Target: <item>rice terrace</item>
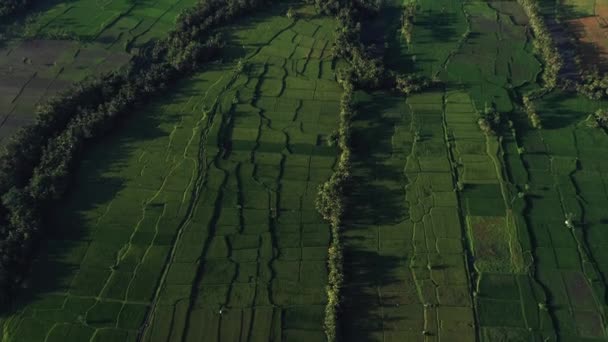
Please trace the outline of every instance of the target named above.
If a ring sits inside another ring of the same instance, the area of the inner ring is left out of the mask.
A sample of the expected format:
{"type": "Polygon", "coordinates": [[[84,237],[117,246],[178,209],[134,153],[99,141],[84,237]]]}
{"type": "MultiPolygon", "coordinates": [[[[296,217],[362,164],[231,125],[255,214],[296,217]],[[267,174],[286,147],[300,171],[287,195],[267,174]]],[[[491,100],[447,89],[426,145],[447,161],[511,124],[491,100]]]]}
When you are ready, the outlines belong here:
{"type": "Polygon", "coordinates": [[[608,341],[608,145],[608,0],[0,0],[0,342],[128,341],[141,342],[252,342],[565,341],[608,341]]]}

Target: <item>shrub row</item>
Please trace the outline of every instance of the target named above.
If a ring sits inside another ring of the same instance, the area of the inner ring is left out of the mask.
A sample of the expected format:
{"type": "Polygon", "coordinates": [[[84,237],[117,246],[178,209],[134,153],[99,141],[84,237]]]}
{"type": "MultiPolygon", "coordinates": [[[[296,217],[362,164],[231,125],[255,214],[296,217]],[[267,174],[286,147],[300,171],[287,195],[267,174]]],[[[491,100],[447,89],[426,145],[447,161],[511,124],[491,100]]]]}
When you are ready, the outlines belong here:
{"type": "Polygon", "coordinates": [[[103,136],[116,125],[116,121],[130,113],[137,107],[165,88],[167,84],[195,70],[202,64],[215,58],[222,44],[220,36],[213,31],[226,22],[265,4],[271,0],[207,0],[184,12],[178,17],[176,28],[164,39],[145,49],[124,68],[96,80],[79,84],[70,92],[66,92],[39,109],[37,120],[33,125],[19,130],[6,146],[6,150],[0,157],[0,302],[8,302],[25,277],[37,240],[44,228],[44,217],[55,201],[62,198],[68,188],[72,173],[79,157],[91,142],[103,136]]]}

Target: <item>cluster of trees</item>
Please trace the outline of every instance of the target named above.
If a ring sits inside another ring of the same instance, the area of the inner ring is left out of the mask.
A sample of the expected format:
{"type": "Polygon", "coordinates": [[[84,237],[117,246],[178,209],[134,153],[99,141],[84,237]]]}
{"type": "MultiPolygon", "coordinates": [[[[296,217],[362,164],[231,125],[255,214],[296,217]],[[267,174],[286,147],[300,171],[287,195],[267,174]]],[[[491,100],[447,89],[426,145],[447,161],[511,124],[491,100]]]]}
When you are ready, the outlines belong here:
{"type": "Polygon", "coordinates": [[[45,213],[52,208],[53,202],[62,198],[70,184],[71,174],[86,146],[111,130],[119,119],[132,112],[133,108],[145,102],[175,80],[216,57],[222,45],[221,37],[214,33],[214,29],[231,19],[269,2],[268,0],[207,0],[181,14],[178,19],[176,29],[164,39],[143,50],[124,68],[95,80],[82,83],[50,101],[39,109],[36,123],[18,131],[8,143],[5,151],[0,157],[0,302],[7,303],[25,276],[38,238],[44,229],[45,213]]]}
{"type": "Polygon", "coordinates": [[[608,74],[601,75],[598,70],[593,70],[583,74],[581,79],[576,88],[579,93],[585,96],[590,99],[595,100],[599,100],[608,97],[608,74]]]}
{"type": "Polygon", "coordinates": [[[481,130],[487,135],[495,135],[499,132],[502,121],[502,117],[500,113],[496,110],[494,106],[490,107],[486,107],[482,115],[478,120],[478,124],[481,130]]]}
{"type": "Polygon", "coordinates": [[[538,129],[542,128],[542,125],[540,117],[537,112],[535,106],[533,102],[533,98],[527,95],[523,95],[523,101],[524,109],[528,117],[533,128],[537,128],[538,129]]]}
{"type": "Polygon", "coordinates": [[[25,10],[30,4],[32,0],[0,0],[0,19],[13,15],[17,14],[25,10]]]}
{"type": "Polygon", "coordinates": [[[587,121],[590,127],[595,128],[601,128],[607,131],[608,127],[608,110],[604,109],[599,109],[594,113],[589,115],[587,119],[587,121]]]}

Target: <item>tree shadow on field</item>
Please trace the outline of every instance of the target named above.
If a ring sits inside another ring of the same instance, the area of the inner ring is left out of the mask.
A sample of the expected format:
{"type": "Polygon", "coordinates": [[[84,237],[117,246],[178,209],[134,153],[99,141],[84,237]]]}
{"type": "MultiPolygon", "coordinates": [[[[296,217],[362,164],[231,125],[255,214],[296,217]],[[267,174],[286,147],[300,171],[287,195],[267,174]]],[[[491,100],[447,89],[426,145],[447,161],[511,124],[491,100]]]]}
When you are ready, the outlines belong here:
{"type": "Polygon", "coordinates": [[[458,20],[456,14],[449,12],[443,12],[437,13],[437,11],[425,11],[417,14],[415,25],[423,28],[430,32],[431,41],[442,43],[450,42],[459,39],[460,33],[455,29],[454,25],[458,20]]]}
{"type": "MultiPolygon", "coordinates": [[[[394,285],[400,280],[394,275],[404,266],[406,259],[402,256],[381,254],[378,247],[376,226],[387,225],[396,225],[408,218],[408,213],[405,202],[405,179],[403,171],[405,160],[397,165],[388,162],[392,160],[394,126],[400,118],[388,116],[387,111],[395,110],[395,103],[404,98],[392,98],[384,93],[373,94],[371,100],[359,103],[356,116],[353,121],[351,141],[353,162],[353,178],[347,192],[347,211],[345,216],[344,251],[344,264],[345,274],[344,303],[342,307],[342,333],[345,341],[373,341],[373,334],[380,332],[391,319],[387,317],[382,317],[382,306],[392,301],[383,294],[381,300],[378,293],[378,288],[407,286],[407,284],[394,285]]],[[[393,111],[392,116],[397,116],[393,111]]]]}
{"type": "MultiPolygon", "coordinates": [[[[246,32],[253,31],[254,28],[265,22],[271,17],[280,16],[284,16],[291,5],[297,4],[291,0],[277,5],[268,7],[262,12],[256,13],[256,16],[245,16],[230,24],[229,28],[220,30],[222,36],[222,40],[226,43],[222,53],[223,61],[232,61],[237,60],[257,51],[267,45],[266,43],[243,45],[242,38],[236,35],[236,32],[246,32]]],[[[306,18],[301,18],[297,20],[306,20],[306,18]]]]}
{"type": "MultiPolygon", "coordinates": [[[[18,292],[12,304],[0,313],[9,315],[27,308],[31,304],[48,298],[50,294],[62,294],[70,291],[71,282],[79,269],[84,253],[83,249],[92,239],[94,229],[101,229],[105,227],[93,227],[97,218],[92,218],[90,213],[97,208],[97,213],[102,212],[117,195],[121,191],[127,188],[126,179],[114,175],[119,173],[127,175],[127,170],[142,152],[134,147],[134,142],[150,141],[169,134],[158,127],[163,124],[177,122],[181,115],[151,110],[155,102],[150,103],[134,109],[128,116],[117,120],[109,133],[104,137],[88,141],[80,156],[73,162],[72,176],[69,180],[66,194],[43,214],[42,231],[34,251],[34,259],[23,289],[18,292]]],[[[113,230],[119,229],[134,230],[129,226],[122,226],[117,222],[112,225],[113,230]]],[[[135,189],[142,189],[132,181],[129,186],[135,189]]],[[[113,265],[107,265],[108,270],[113,265]]]]}
{"type": "Polygon", "coordinates": [[[581,97],[577,93],[571,92],[560,92],[542,100],[542,105],[538,106],[538,110],[539,114],[542,119],[542,124],[544,129],[558,129],[570,126],[575,125],[583,120],[594,111],[587,111],[582,108],[573,108],[573,106],[567,104],[567,101],[576,101],[576,99],[581,97]]]}

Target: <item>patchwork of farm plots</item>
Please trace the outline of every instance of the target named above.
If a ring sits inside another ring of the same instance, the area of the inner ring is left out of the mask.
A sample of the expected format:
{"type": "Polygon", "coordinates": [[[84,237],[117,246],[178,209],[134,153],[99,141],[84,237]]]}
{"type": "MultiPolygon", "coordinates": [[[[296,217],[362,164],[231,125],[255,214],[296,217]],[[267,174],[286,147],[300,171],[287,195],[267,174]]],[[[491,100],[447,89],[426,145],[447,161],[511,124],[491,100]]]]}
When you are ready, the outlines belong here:
{"type": "Polygon", "coordinates": [[[588,127],[583,121],[587,114],[596,110],[602,103],[595,103],[570,95],[555,93],[539,101],[539,109],[545,119],[545,130],[515,129],[517,147],[512,139],[505,146],[508,152],[506,160],[513,182],[517,188],[526,193],[524,205],[518,205],[518,211],[523,217],[532,241],[532,254],[536,271],[534,275],[547,294],[546,303],[538,304],[552,316],[554,324],[564,338],[588,338],[605,339],[605,301],[606,243],[604,214],[608,199],[605,192],[605,163],[597,158],[597,154],[606,149],[608,140],[604,132],[588,127]],[[567,227],[563,222],[568,219],[576,223],[573,227],[567,227]]]}
{"type": "Polygon", "coordinates": [[[55,213],[53,234],[35,267],[31,290],[15,314],[3,320],[3,337],[8,341],[117,341],[141,339],[148,341],[212,341],[325,340],[322,325],[325,305],[326,259],[330,229],[313,208],[318,185],[331,176],[337,150],[327,144],[328,137],[337,127],[338,102],[341,92],[334,75],[331,51],[334,26],[332,19],[313,18],[285,19],[286,7],[280,6],[262,15],[252,17],[224,32],[237,45],[229,44],[225,51],[226,63],[213,65],[175,88],[168,96],[144,108],[104,143],[94,148],[79,171],[76,186],[67,203],[55,213]]]}
{"type": "Polygon", "coordinates": [[[600,212],[607,206],[602,163],[596,159],[607,140],[604,132],[586,127],[584,119],[602,105],[556,92],[536,104],[543,119],[544,130],[531,129],[516,99],[539,86],[535,83],[541,67],[533,53],[526,27],[528,20],[519,4],[510,1],[466,2],[443,1],[419,1],[411,45],[401,37],[388,38],[388,65],[404,60],[409,68],[447,81],[447,92],[410,96],[405,102],[385,94],[373,94],[360,100],[360,114],[355,121],[353,142],[355,187],[351,194],[345,239],[346,278],[343,332],[349,340],[431,340],[467,336],[463,340],[529,340],[534,339],[605,340],[605,289],[603,253],[605,239],[600,232],[605,223],[600,212]],[[482,133],[477,122],[481,112],[492,105],[511,122],[500,138],[482,133]],[[577,227],[570,230],[563,222],[573,216],[577,227]],[[433,11],[448,13],[451,20],[440,19],[433,11]],[[434,38],[432,32],[444,32],[434,38]]]}
{"type": "Polygon", "coordinates": [[[15,129],[33,121],[35,106],[51,96],[88,76],[96,75],[113,70],[125,64],[130,59],[132,50],[145,45],[155,39],[161,38],[174,27],[176,16],[184,9],[195,5],[195,0],[135,1],[137,2],[79,0],[68,2],[59,2],[47,1],[33,9],[34,14],[19,28],[17,37],[13,37],[4,43],[0,38],[0,140],[10,135],[15,129]]]}
{"type": "MultiPolygon", "coordinates": [[[[419,0],[410,45],[397,30],[402,3],[391,2],[371,31],[385,30],[387,67],[403,71],[416,71],[444,82],[444,87],[405,97],[385,91],[355,93],[357,113],[352,122],[352,184],[348,187],[343,231],[345,276],[339,315],[341,333],[345,341],[524,341],[529,340],[606,341],[608,256],[607,251],[608,163],[601,158],[608,150],[607,132],[588,126],[587,115],[608,104],[557,91],[534,101],[544,128],[534,130],[522,110],[521,96],[537,88],[541,65],[533,53],[528,18],[516,1],[419,0]],[[490,107],[502,114],[502,126],[496,135],[482,133],[477,120],[490,107]]],[[[78,173],[75,189],[54,214],[52,234],[36,264],[29,290],[11,316],[2,318],[3,338],[9,341],[105,341],[140,340],[149,341],[322,341],[330,228],[315,211],[316,188],[332,174],[337,151],[329,142],[338,125],[340,91],[331,52],[335,22],[313,15],[311,7],[298,8],[299,19],[286,19],[286,4],[239,22],[225,31],[224,62],[211,65],[129,119],[115,134],[91,150],[78,173]]],[[[97,40],[111,34],[113,25],[139,13],[139,2],[128,8],[107,6],[105,24],[83,35],[97,40]]],[[[55,12],[57,20],[42,16],[37,20],[52,28],[79,10],[78,2],[55,12]]],[[[105,52],[116,48],[115,41],[132,42],[128,33],[107,40],[105,52]]]]}

